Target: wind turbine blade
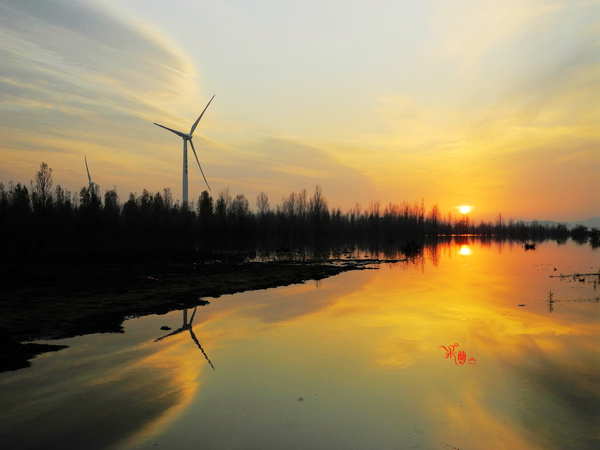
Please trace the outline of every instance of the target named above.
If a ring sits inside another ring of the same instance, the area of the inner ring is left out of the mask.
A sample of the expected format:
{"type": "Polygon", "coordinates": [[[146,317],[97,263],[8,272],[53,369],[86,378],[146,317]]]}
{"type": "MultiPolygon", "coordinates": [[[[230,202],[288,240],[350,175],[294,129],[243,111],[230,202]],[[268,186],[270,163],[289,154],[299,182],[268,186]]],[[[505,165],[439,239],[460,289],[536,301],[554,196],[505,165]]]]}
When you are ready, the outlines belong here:
{"type": "Polygon", "coordinates": [[[170,333],[155,339],[155,342],[157,342],[163,339],[180,333],[186,330],[182,327],[170,333]]]}
{"type": "Polygon", "coordinates": [[[183,138],[186,138],[187,136],[186,134],[181,132],[167,127],[159,124],[157,123],[153,123],[158,126],[174,133],[183,138]]]}
{"type": "Polygon", "coordinates": [[[84,158],[86,166],[87,175],[88,175],[89,184],[93,184],[92,183],[90,175],[88,166],[87,161],[87,159],[84,155],[84,158]]]}
{"type": "Polygon", "coordinates": [[[191,327],[189,330],[190,331],[190,335],[192,339],[203,354],[205,358],[212,368],[215,370],[214,366],[203,349],[191,327]]]}
{"type": "Polygon", "coordinates": [[[208,107],[214,98],[215,96],[214,94],[213,96],[208,103],[205,108],[196,121],[193,125],[191,129],[189,134],[192,135],[196,128],[205,111],[206,111],[208,107]]]}
{"type": "Polygon", "coordinates": [[[201,172],[204,179],[209,190],[210,191],[211,189],[204,174],[198,159],[197,154],[194,147],[192,140],[190,139],[189,141],[191,145],[194,155],[196,159],[201,172]]]}

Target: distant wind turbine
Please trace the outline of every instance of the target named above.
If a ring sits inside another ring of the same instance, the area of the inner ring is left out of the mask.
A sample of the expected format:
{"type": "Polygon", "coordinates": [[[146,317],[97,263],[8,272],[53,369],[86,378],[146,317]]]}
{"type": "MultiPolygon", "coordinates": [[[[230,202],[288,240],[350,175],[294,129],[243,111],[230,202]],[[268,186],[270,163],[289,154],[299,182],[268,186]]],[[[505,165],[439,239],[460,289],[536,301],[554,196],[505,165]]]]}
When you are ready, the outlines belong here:
{"type": "Polygon", "coordinates": [[[198,118],[192,126],[189,133],[184,133],[156,123],[154,124],[167,130],[179,136],[183,139],[183,166],[182,189],[182,201],[185,206],[188,202],[188,174],[187,151],[187,142],[189,141],[200,170],[208,188],[210,191],[210,187],[204,174],[196,153],[192,140],[192,135],[204,113],[214,98],[214,94],[198,118]]]}
{"type": "Polygon", "coordinates": [[[99,187],[96,183],[92,182],[88,166],[87,159],[84,155],[85,164],[86,166],[87,176],[88,174],[89,188],[91,190],[95,190],[96,188],[94,187],[99,187]]]}

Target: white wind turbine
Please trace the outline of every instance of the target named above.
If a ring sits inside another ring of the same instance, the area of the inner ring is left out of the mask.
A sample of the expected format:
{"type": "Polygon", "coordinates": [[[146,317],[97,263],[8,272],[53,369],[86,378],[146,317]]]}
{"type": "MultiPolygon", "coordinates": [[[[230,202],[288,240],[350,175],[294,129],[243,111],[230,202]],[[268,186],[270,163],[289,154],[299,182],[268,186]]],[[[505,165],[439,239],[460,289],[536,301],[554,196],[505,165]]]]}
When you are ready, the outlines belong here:
{"type": "Polygon", "coordinates": [[[87,159],[84,155],[85,164],[88,177],[89,185],[89,189],[94,191],[99,187],[96,183],[92,182],[88,166],[87,159]]]}
{"type": "Polygon", "coordinates": [[[200,164],[192,141],[192,135],[204,113],[214,98],[214,94],[213,96],[191,128],[189,133],[184,133],[156,123],[153,123],[156,125],[170,131],[183,139],[183,168],[182,191],[182,201],[185,206],[188,202],[188,175],[187,152],[187,142],[189,141],[203,177],[209,190],[211,189],[207,181],[200,164]]]}

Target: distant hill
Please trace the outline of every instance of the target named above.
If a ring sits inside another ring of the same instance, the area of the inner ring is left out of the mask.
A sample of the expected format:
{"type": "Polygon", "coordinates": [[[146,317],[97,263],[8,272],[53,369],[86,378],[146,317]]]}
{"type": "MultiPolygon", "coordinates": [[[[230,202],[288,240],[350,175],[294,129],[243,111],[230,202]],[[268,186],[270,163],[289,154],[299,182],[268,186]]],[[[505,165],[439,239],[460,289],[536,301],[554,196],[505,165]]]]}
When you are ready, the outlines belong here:
{"type": "Polygon", "coordinates": [[[556,226],[560,224],[566,225],[569,230],[573,229],[575,226],[580,225],[586,226],[589,230],[594,227],[600,229],[600,217],[592,218],[580,221],[576,221],[568,223],[569,222],[543,221],[540,220],[536,221],[525,221],[525,223],[530,224],[534,222],[540,225],[550,227],[556,226]]]}
{"type": "Polygon", "coordinates": [[[589,228],[595,227],[600,229],[600,217],[594,217],[596,218],[591,218],[586,220],[573,222],[571,224],[573,227],[577,225],[583,225],[589,228]]]}

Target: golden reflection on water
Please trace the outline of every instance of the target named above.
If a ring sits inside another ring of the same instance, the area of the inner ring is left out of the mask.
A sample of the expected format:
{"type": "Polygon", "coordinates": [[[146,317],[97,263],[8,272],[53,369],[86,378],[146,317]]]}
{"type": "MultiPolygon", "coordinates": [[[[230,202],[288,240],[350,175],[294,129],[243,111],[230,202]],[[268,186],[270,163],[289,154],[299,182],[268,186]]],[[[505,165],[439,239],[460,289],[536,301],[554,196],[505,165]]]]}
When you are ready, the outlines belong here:
{"type": "MultiPolygon", "coordinates": [[[[549,429],[540,408],[529,411],[528,418],[537,420],[523,428],[521,418],[511,415],[522,411],[508,405],[535,404],[535,394],[554,398],[563,406],[569,403],[570,408],[553,410],[563,424],[572,423],[574,412],[589,418],[582,423],[575,421],[576,435],[590,435],[590,430],[598,425],[598,400],[600,396],[598,381],[598,306],[592,302],[571,303],[561,314],[550,315],[545,307],[544,294],[552,283],[548,276],[555,271],[546,263],[553,255],[547,251],[526,255],[519,249],[499,260],[494,253],[478,248],[471,253],[469,246],[461,245],[454,254],[469,257],[452,265],[442,264],[437,272],[422,282],[399,288],[397,275],[385,271],[366,288],[366,297],[377,299],[377,305],[389,305],[373,313],[374,302],[362,303],[365,307],[361,313],[367,325],[389,329],[382,341],[373,345],[377,350],[377,364],[405,368],[424,361],[432,347],[457,343],[468,355],[476,358],[476,365],[458,367],[447,362],[446,371],[458,370],[471,371],[459,375],[468,377],[469,383],[458,382],[451,374],[452,384],[438,378],[436,384],[445,388],[431,392],[430,414],[438,417],[440,424],[436,429],[439,438],[456,435],[464,445],[480,447],[483,441],[488,448],[535,448],[555,445],[553,440],[558,433],[568,442],[568,437],[549,429]],[[462,402],[448,401],[446,389],[457,391],[456,396],[462,402]],[[489,394],[501,391],[501,396],[489,394]],[[480,374],[471,380],[474,373],[480,374]]],[[[354,310],[361,303],[358,298],[349,297],[344,300],[344,308],[354,310]],[[356,306],[349,308],[348,301],[356,306]]],[[[422,376],[436,378],[439,374],[428,375],[424,372],[422,376]]],[[[574,432],[562,429],[562,433],[574,432]]]]}
{"type": "Polygon", "coordinates": [[[46,354],[35,360],[32,369],[0,375],[0,434],[3,448],[108,448],[118,441],[125,442],[137,430],[153,429],[178,415],[195,396],[198,389],[199,366],[187,362],[177,350],[177,343],[158,352],[149,342],[134,342],[126,335],[90,335],[62,341],[72,347],[55,354],[46,354]]]}
{"type": "Polygon", "coordinates": [[[526,253],[520,246],[483,245],[471,242],[448,245],[426,250],[425,261],[409,264],[381,265],[378,270],[348,273],[317,283],[223,297],[212,302],[198,328],[210,343],[217,369],[214,374],[203,371],[197,401],[188,404],[172,427],[147,443],[165,444],[177,431],[188,429],[197,417],[204,417],[203,434],[206,448],[234,448],[244,442],[251,446],[271,445],[317,448],[340,445],[346,448],[393,448],[414,446],[418,448],[585,448],[592,444],[598,425],[599,304],[588,300],[598,294],[588,285],[570,284],[549,276],[581,270],[584,266],[598,271],[598,256],[587,251],[584,262],[578,249],[546,244],[526,253]],[[461,366],[443,348],[456,343],[466,358],[461,366]],[[548,293],[551,289],[559,300],[549,312],[548,293]],[[293,402],[300,398],[307,414],[293,402]],[[261,434],[266,422],[270,424],[267,436],[261,434]],[[228,423],[227,437],[218,433],[228,423]],[[303,431],[298,433],[290,430],[291,423],[303,431]]]}
{"type": "Polygon", "coordinates": [[[142,359],[135,365],[135,369],[146,372],[151,369],[170,374],[169,384],[157,386],[154,395],[169,397],[174,400],[171,406],[156,414],[154,419],[144,424],[130,437],[122,445],[127,448],[134,447],[162,431],[175,419],[180,416],[193,400],[200,387],[199,376],[205,365],[199,363],[198,351],[190,351],[192,344],[190,337],[187,333],[174,336],[168,344],[163,345],[160,350],[142,359]]]}
{"type": "MultiPolygon", "coordinates": [[[[193,324],[185,316],[179,333],[182,311],[126,322],[126,329],[133,329],[120,338],[84,337],[85,345],[40,358],[40,365],[71,355],[70,379],[61,379],[63,365],[51,366],[43,374],[67,392],[63,407],[50,407],[41,388],[31,388],[31,399],[26,394],[28,383],[0,378],[0,387],[18,392],[23,406],[9,399],[16,407],[10,421],[38,407],[48,413],[75,408],[110,411],[104,423],[124,427],[114,438],[121,448],[189,447],[202,448],[551,448],[593,448],[598,436],[600,387],[598,341],[600,334],[597,285],[556,275],[599,270],[598,255],[589,249],[546,243],[527,253],[521,246],[482,244],[468,240],[426,249],[423,261],[380,265],[377,269],[349,272],[322,281],[214,298],[209,305],[199,308],[193,324]],[[92,359],[93,341],[105,346],[107,341],[132,340],[128,345],[103,348],[103,354],[92,359]],[[164,323],[173,327],[169,333],[158,330],[164,323]],[[449,347],[458,344],[448,359],[449,347]],[[457,357],[464,351],[463,365],[457,357]]],[[[44,421],[43,413],[23,421],[23,429],[44,421]]],[[[93,428],[95,419],[71,419],[73,423],[93,428]]]]}

